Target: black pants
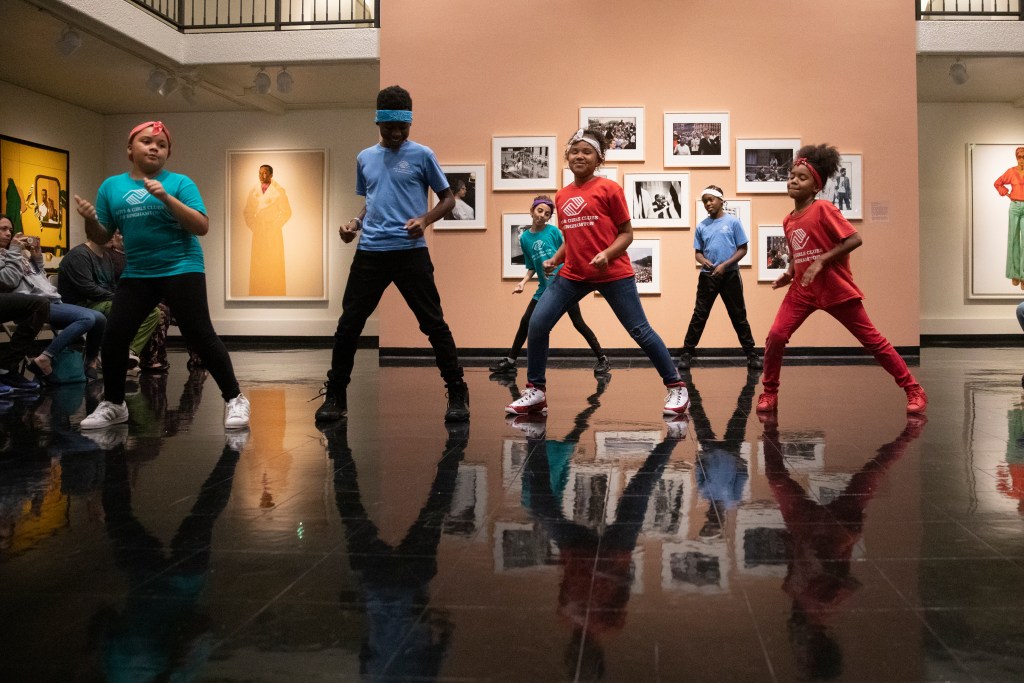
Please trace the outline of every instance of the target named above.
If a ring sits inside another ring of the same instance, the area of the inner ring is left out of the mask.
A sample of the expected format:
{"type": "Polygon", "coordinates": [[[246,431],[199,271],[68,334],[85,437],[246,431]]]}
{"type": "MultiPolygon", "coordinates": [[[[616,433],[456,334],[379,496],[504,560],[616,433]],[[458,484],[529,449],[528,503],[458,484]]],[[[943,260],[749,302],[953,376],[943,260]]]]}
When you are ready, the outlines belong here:
{"type": "Polygon", "coordinates": [[[105,400],[120,404],[124,399],[124,387],[127,370],[127,358],[129,346],[140,324],[162,300],[168,306],[189,346],[198,352],[226,401],[238,397],[240,390],[227,349],[213,328],[209,313],[204,273],[187,273],[179,275],[155,278],[123,278],[119,281],[108,320],[101,353],[103,365],[105,400]]]}
{"type": "Polygon", "coordinates": [[[25,356],[30,355],[32,344],[49,317],[49,299],[39,296],[17,293],[2,293],[0,297],[0,322],[14,321],[17,327],[9,343],[0,349],[0,368],[15,372],[25,356]]]}
{"type": "Polygon", "coordinates": [[[700,272],[694,309],[684,341],[682,352],[692,354],[700,340],[714,304],[718,296],[722,298],[741,346],[748,355],[753,353],[756,345],[747,320],[742,282],[738,269],[725,272],[721,277],[714,277],[708,273],[700,272]]]}
{"type": "Polygon", "coordinates": [[[343,311],[336,330],[329,378],[332,385],[344,389],[349,383],[359,338],[368,318],[376,308],[384,292],[391,283],[395,284],[419,323],[419,328],[427,337],[434,351],[437,366],[446,384],[462,382],[463,374],[453,336],[444,318],[439,295],[433,277],[434,269],[426,247],[406,250],[379,252],[357,250],[349,275],[342,303],[343,311]]]}
{"type": "MultiPolygon", "coordinates": [[[[590,347],[595,356],[599,358],[605,354],[595,334],[583,319],[578,303],[568,308],[566,312],[575,328],[583,337],[590,347]]],[[[508,355],[513,360],[517,358],[523,346],[527,339],[530,319],[538,303],[538,299],[531,299],[529,304],[521,319],[519,327],[508,355]]]]}

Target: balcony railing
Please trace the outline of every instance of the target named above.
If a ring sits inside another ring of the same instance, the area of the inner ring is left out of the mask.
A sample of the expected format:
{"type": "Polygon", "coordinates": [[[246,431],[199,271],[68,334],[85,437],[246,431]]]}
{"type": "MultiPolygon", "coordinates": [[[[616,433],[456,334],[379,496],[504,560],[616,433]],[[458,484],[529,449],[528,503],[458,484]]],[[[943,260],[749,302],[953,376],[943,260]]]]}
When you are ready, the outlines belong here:
{"type": "Polygon", "coordinates": [[[380,0],[128,0],[167,22],[181,32],[271,30],[349,26],[359,28],[380,28],[379,17],[380,0]]]}
{"type": "Polygon", "coordinates": [[[1024,20],[1024,0],[915,0],[917,19],[955,19],[968,20],[972,19],[991,20],[1024,20]]]}

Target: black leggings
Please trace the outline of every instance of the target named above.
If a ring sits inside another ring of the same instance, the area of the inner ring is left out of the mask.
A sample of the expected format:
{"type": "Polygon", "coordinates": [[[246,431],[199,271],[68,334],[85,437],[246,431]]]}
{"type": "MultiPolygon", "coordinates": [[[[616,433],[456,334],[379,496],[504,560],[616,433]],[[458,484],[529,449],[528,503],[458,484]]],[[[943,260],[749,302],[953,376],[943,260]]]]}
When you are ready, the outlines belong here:
{"type": "MultiPolygon", "coordinates": [[[[595,334],[583,319],[578,303],[568,308],[566,312],[575,328],[584,338],[597,358],[599,358],[605,354],[595,334]]],[[[508,356],[515,361],[527,339],[530,320],[538,302],[538,299],[532,299],[522,317],[510,351],[508,356]]]]}
{"type": "Polygon", "coordinates": [[[122,278],[118,283],[108,320],[101,353],[103,367],[105,400],[115,403],[123,403],[129,345],[140,324],[162,300],[167,305],[187,343],[196,350],[218,386],[225,401],[235,398],[241,393],[227,349],[214,330],[209,314],[204,273],[186,273],[172,276],[152,278],[122,278]]]}

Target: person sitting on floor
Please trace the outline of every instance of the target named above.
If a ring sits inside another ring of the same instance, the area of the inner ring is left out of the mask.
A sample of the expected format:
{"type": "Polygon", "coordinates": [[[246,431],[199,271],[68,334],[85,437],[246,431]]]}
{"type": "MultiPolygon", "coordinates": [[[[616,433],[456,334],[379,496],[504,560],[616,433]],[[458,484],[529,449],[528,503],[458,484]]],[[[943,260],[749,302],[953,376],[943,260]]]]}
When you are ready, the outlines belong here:
{"type": "MultiPolygon", "coordinates": [[[[124,259],[111,247],[117,236],[105,245],[98,244],[88,239],[67,252],[60,264],[57,286],[61,299],[68,303],[89,308],[108,315],[111,309],[115,290],[125,264],[124,259]]],[[[166,334],[156,335],[157,330],[166,326],[169,321],[162,314],[160,308],[156,306],[140,326],[129,348],[129,372],[140,367],[140,359],[151,340],[156,339],[158,343],[166,339],[166,334]]],[[[154,367],[142,366],[143,371],[150,370],[161,371],[166,369],[165,363],[159,363],[154,367]]]]}

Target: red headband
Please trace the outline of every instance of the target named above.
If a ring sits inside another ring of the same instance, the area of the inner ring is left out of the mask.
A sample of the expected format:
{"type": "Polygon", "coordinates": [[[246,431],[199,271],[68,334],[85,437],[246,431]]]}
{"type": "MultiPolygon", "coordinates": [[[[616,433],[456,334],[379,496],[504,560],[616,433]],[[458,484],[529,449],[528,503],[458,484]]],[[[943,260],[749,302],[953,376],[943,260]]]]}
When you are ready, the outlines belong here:
{"type": "Polygon", "coordinates": [[[153,135],[164,134],[168,143],[168,149],[171,145],[171,138],[168,128],[160,121],[147,121],[134,127],[129,134],[128,143],[130,145],[135,136],[143,130],[149,127],[153,127],[153,135]]]}
{"type": "Polygon", "coordinates": [[[816,189],[821,189],[823,185],[821,177],[817,170],[814,168],[806,157],[799,157],[793,164],[793,169],[800,165],[803,165],[807,167],[816,183],[816,189]]]}

